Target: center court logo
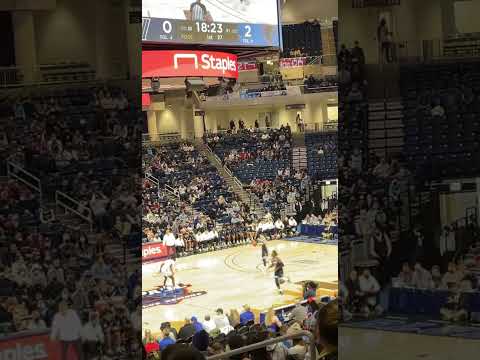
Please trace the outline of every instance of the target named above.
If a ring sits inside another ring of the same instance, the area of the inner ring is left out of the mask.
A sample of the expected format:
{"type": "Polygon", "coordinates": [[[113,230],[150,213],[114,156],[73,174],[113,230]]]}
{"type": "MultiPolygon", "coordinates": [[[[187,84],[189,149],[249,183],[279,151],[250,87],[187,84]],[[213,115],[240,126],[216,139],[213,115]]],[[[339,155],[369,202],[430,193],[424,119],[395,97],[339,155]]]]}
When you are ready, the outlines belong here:
{"type": "Polygon", "coordinates": [[[207,291],[199,291],[191,292],[189,291],[190,285],[182,285],[174,290],[166,290],[160,289],[156,290],[144,291],[142,293],[142,308],[147,308],[162,305],[174,305],[179,303],[187,299],[193,298],[207,294],[207,291]]]}
{"type": "Polygon", "coordinates": [[[204,70],[215,70],[222,71],[223,75],[226,72],[233,72],[237,71],[237,66],[236,62],[228,57],[217,57],[211,54],[200,54],[180,53],[174,55],[174,69],[180,69],[180,59],[184,65],[188,61],[193,63],[196,70],[200,68],[204,70]]]}

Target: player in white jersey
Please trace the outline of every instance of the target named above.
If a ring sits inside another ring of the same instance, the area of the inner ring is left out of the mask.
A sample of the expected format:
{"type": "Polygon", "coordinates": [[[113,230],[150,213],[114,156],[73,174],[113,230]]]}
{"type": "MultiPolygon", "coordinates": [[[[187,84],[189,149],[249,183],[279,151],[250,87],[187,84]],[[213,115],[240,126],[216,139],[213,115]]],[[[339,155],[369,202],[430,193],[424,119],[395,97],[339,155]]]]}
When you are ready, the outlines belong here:
{"type": "Polygon", "coordinates": [[[173,289],[175,289],[175,275],[176,271],[175,266],[175,258],[171,257],[161,264],[159,273],[164,277],[164,281],[163,288],[166,289],[166,287],[168,279],[170,279],[171,280],[173,289]]]}

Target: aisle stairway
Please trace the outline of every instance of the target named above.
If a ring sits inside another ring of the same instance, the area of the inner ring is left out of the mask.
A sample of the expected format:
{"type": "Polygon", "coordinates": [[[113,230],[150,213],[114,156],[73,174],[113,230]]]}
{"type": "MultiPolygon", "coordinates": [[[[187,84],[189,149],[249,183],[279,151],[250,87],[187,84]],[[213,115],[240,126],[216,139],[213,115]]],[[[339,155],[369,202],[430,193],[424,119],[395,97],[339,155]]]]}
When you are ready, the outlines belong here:
{"type": "Polygon", "coordinates": [[[217,170],[220,175],[225,181],[231,190],[237,195],[238,195],[242,202],[248,204],[253,211],[259,216],[265,215],[266,211],[263,205],[262,200],[253,193],[244,187],[238,179],[226,168],[222,164],[220,160],[211,150],[208,146],[198,141],[195,145],[198,151],[208,159],[212,165],[216,167],[217,170]]]}
{"type": "Polygon", "coordinates": [[[293,133],[292,136],[292,165],[295,171],[307,170],[308,166],[307,154],[307,150],[305,140],[305,133],[293,133]]]}
{"type": "Polygon", "coordinates": [[[403,112],[403,106],[400,98],[382,98],[369,100],[368,125],[369,148],[371,154],[375,154],[381,157],[397,156],[402,153],[404,145],[403,112]]]}

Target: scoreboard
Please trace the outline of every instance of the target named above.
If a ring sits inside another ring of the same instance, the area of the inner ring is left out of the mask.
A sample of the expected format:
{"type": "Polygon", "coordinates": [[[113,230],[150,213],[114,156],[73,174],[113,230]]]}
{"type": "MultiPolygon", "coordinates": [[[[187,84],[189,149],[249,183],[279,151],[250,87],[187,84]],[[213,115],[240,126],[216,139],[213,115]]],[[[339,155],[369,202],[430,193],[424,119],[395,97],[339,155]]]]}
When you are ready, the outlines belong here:
{"type": "Polygon", "coordinates": [[[271,47],[280,47],[281,37],[278,0],[166,0],[160,1],[144,0],[142,4],[142,42],[146,43],[199,44],[203,45],[220,46],[271,47]]]}
{"type": "Polygon", "coordinates": [[[278,47],[280,42],[279,35],[278,26],[263,24],[233,23],[212,22],[208,23],[206,22],[152,18],[142,18],[142,42],[167,43],[194,43],[199,44],[241,46],[278,47]]]}

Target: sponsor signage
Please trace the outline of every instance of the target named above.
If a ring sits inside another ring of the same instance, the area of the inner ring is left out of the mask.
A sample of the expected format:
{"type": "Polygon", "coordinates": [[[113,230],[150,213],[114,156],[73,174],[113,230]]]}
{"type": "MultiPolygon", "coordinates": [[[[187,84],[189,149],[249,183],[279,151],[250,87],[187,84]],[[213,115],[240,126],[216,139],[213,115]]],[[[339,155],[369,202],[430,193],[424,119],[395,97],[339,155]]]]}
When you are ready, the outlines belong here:
{"type": "Polygon", "coordinates": [[[248,71],[257,70],[257,63],[255,62],[244,62],[238,64],[239,71],[248,71]]]}
{"type": "Polygon", "coordinates": [[[237,56],[232,54],[222,52],[202,51],[182,51],[158,50],[154,51],[142,51],[142,78],[159,77],[211,77],[238,78],[238,67],[237,56]]]}
{"type": "Polygon", "coordinates": [[[306,105],[304,104],[292,104],[290,105],[286,105],[286,110],[300,110],[305,109],[306,105]]]}
{"type": "Polygon", "coordinates": [[[240,94],[240,98],[245,99],[249,99],[258,98],[262,97],[262,98],[278,96],[284,96],[288,95],[287,90],[278,90],[274,91],[256,92],[244,92],[240,94]]]}
{"type": "MultiPolygon", "coordinates": [[[[3,360],[48,360],[61,360],[61,343],[57,341],[51,341],[49,331],[41,331],[43,332],[27,333],[22,333],[3,339],[0,343],[0,359],[3,360]]],[[[73,360],[77,360],[78,357],[73,347],[71,345],[66,358],[73,360]]]]}
{"type": "Polygon", "coordinates": [[[300,67],[307,65],[307,57],[299,57],[297,58],[288,58],[280,59],[279,63],[281,68],[285,68],[300,67]]]}
{"type": "Polygon", "coordinates": [[[142,244],[142,262],[147,261],[154,260],[158,260],[172,256],[175,252],[175,248],[173,247],[166,246],[159,242],[149,243],[142,244]]]}

